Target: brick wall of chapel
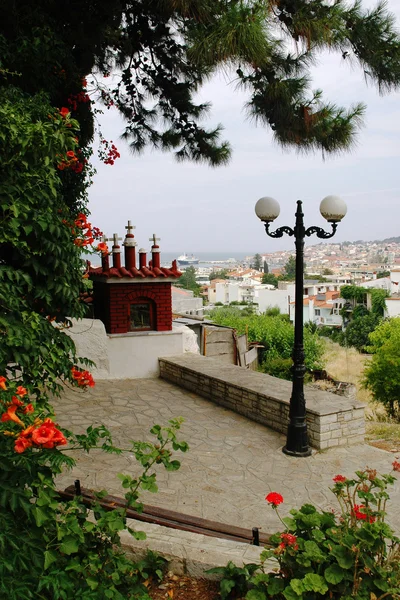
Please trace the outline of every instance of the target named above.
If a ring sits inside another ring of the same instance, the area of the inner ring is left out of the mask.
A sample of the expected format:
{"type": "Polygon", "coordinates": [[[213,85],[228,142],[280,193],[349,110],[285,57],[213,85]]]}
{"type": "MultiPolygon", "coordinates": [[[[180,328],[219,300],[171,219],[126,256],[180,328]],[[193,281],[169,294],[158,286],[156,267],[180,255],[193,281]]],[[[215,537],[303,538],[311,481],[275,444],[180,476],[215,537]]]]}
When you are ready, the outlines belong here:
{"type": "Polygon", "coordinates": [[[172,329],[172,305],[171,282],[159,283],[161,282],[153,282],[129,284],[109,284],[98,282],[94,282],[94,307],[95,317],[103,321],[107,332],[111,334],[124,333],[129,332],[129,309],[131,302],[139,298],[149,298],[154,302],[155,308],[155,330],[160,331],[167,331],[172,329]]]}

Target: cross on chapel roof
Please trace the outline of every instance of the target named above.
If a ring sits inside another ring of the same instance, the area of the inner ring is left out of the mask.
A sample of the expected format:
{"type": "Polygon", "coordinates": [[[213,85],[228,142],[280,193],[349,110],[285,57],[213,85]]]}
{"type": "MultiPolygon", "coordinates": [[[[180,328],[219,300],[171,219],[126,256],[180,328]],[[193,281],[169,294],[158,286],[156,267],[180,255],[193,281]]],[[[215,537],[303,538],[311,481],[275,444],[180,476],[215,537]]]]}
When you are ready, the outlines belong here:
{"type": "Polygon", "coordinates": [[[132,230],[136,229],[136,227],[132,225],[131,224],[131,220],[128,220],[128,225],[124,227],[126,228],[124,229],[127,229],[127,233],[130,234],[132,233],[132,230]]]}
{"type": "Polygon", "coordinates": [[[149,238],[149,241],[153,241],[153,245],[156,246],[157,246],[157,241],[160,241],[161,239],[162,238],[157,238],[155,232],[151,238],[149,238]]]}
{"type": "Polygon", "coordinates": [[[113,246],[118,246],[118,241],[122,240],[122,238],[118,237],[118,233],[114,233],[112,238],[107,238],[107,241],[113,241],[113,246]]]}

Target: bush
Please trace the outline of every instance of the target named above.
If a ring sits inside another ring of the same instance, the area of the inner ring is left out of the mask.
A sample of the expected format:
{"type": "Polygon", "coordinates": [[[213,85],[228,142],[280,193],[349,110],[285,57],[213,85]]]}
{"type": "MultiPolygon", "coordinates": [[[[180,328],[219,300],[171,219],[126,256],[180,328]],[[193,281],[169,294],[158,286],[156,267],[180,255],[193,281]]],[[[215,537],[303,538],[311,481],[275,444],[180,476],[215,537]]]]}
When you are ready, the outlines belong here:
{"type": "Polygon", "coordinates": [[[371,391],[375,400],[383,404],[391,417],[400,420],[400,318],[395,318],[382,322],[369,337],[370,344],[367,348],[373,355],[371,360],[367,365],[364,372],[364,386],[371,391]]]}
{"type": "MultiPolygon", "coordinates": [[[[223,308],[212,311],[210,315],[217,324],[232,327],[242,334],[248,331],[249,341],[258,342],[264,346],[261,362],[261,370],[268,373],[287,379],[291,379],[290,367],[292,363],[291,358],[294,340],[294,327],[287,318],[287,315],[270,316],[266,315],[247,315],[243,313],[248,309],[241,310],[236,308],[223,308]]],[[[304,333],[305,362],[307,370],[322,369],[323,343],[317,335],[305,328],[304,333]]]]}
{"type": "Polygon", "coordinates": [[[369,335],[373,332],[380,322],[380,318],[375,314],[371,313],[354,319],[348,324],[340,340],[341,345],[354,347],[361,352],[366,351],[369,341],[369,335]]]}
{"type": "MultiPolygon", "coordinates": [[[[345,600],[376,600],[386,598],[400,598],[400,540],[385,521],[385,509],[388,498],[387,488],[397,480],[392,474],[378,475],[376,471],[368,468],[363,471],[358,471],[352,480],[337,474],[333,479],[332,491],[339,502],[340,511],[318,511],[312,504],[305,504],[298,510],[292,509],[289,516],[281,520],[286,527],[285,531],[273,535],[270,539],[271,547],[262,552],[259,565],[251,564],[248,573],[234,567],[231,562],[227,567],[212,570],[222,575],[221,588],[221,598],[236,598],[236,580],[240,586],[240,593],[245,589],[244,578],[247,584],[246,600],[316,600],[321,597],[345,600]],[[266,570],[265,561],[271,559],[277,562],[277,568],[266,570]]],[[[278,507],[284,500],[280,493],[272,492],[266,496],[266,500],[278,514],[278,507]]],[[[393,469],[400,472],[400,462],[393,461],[393,469]]]]}
{"type": "MultiPolygon", "coordinates": [[[[57,427],[48,405],[36,403],[26,388],[0,376],[0,554],[0,597],[12,600],[45,599],[76,600],[123,599],[150,600],[144,583],[146,571],[158,561],[149,556],[147,562],[136,564],[122,553],[119,532],[126,529],[137,539],[144,539],[146,535],[126,527],[126,510],[121,508],[110,511],[103,509],[99,501],[106,492],[96,494],[97,500],[92,507],[94,518],[90,518],[90,511],[79,496],[65,503],[59,501],[55,483],[55,476],[76,463],[73,459],[61,451],[60,447],[69,444],[68,450],[99,448],[107,452],[119,454],[123,451],[114,446],[108,430],[103,426],[87,428],[86,434],[77,435],[57,427]]],[[[172,458],[172,450],[187,451],[187,443],[178,441],[176,435],[182,420],[171,420],[166,428],[155,425],[151,430],[156,443],[132,441],[127,451],[134,455],[142,472],[136,476],[119,474],[128,506],[139,511],[143,508],[138,495],[141,490],[157,491],[155,466],[160,463],[169,471],[177,470],[181,464],[172,458]]],[[[91,385],[93,381],[87,372],[75,370],[75,376],[91,385]]]]}

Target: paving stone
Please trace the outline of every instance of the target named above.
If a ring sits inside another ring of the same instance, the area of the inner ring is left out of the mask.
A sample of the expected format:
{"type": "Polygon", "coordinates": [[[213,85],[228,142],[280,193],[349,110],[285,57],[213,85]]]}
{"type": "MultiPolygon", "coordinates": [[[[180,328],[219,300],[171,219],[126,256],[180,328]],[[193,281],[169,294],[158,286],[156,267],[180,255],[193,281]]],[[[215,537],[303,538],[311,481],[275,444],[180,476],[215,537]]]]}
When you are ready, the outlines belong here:
{"type": "MultiPolygon", "coordinates": [[[[165,381],[154,380],[132,380],[102,381],[84,394],[67,389],[61,398],[53,399],[59,425],[82,432],[82,424],[90,422],[89,416],[93,415],[95,421],[106,425],[122,447],[130,449],[130,440],[151,440],[149,430],[155,422],[165,426],[168,420],[182,415],[186,419],[178,436],[189,443],[189,453],[176,453],[182,468],[176,472],[167,472],[160,467],[158,481],[160,490],[158,494],[144,493],[142,499],[146,503],[251,529],[255,526],[261,527],[263,532],[272,532],[280,529],[281,525],[274,511],[265,503],[265,496],[270,490],[282,493],[284,501],[280,508],[281,517],[287,515],[292,508],[313,500],[322,509],[337,508],[336,499],[329,490],[334,476],[339,473],[349,477],[356,471],[367,466],[387,474],[396,455],[361,443],[350,447],[342,447],[340,438],[334,438],[337,447],[317,452],[306,458],[289,457],[281,452],[286,436],[281,434],[165,381]]],[[[117,457],[96,450],[88,454],[73,451],[78,465],[57,478],[60,489],[70,485],[79,477],[82,486],[108,490],[112,494],[124,496],[116,473],[122,472],[135,476],[141,472],[131,451],[117,457]]],[[[400,504],[400,487],[397,481],[388,506],[389,522],[400,534],[400,512],[394,508],[400,504]]],[[[362,441],[361,421],[358,441],[362,441]]],[[[321,446],[329,442],[322,438],[321,446]]],[[[329,430],[329,435],[337,433],[329,430]]]]}

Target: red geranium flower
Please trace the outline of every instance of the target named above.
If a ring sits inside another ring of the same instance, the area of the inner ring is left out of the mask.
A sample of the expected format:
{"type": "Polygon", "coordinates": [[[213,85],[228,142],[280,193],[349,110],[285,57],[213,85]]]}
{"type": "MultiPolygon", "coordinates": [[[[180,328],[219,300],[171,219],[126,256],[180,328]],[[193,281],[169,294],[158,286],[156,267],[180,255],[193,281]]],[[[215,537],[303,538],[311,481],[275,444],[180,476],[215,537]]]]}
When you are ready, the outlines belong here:
{"type": "Polygon", "coordinates": [[[288,546],[293,547],[294,550],[298,550],[297,538],[295,535],[287,533],[283,533],[279,536],[282,540],[282,544],[279,545],[284,547],[288,546]]]}
{"type": "Polygon", "coordinates": [[[369,515],[365,512],[366,508],[364,505],[356,505],[355,503],[353,511],[353,515],[359,520],[366,520],[370,523],[372,523],[375,521],[375,517],[369,515]]]}
{"type": "Polygon", "coordinates": [[[343,483],[347,481],[347,478],[345,476],[341,475],[336,475],[333,479],[334,482],[337,483],[343,483]]]}
{"type": "Polygon", "coordinates": [[[282,495],[276,492],[270,492],[265,498],[265,500],[273,506],[273,508],[277,507],[279,505],[284,502],[282,495]]]}

